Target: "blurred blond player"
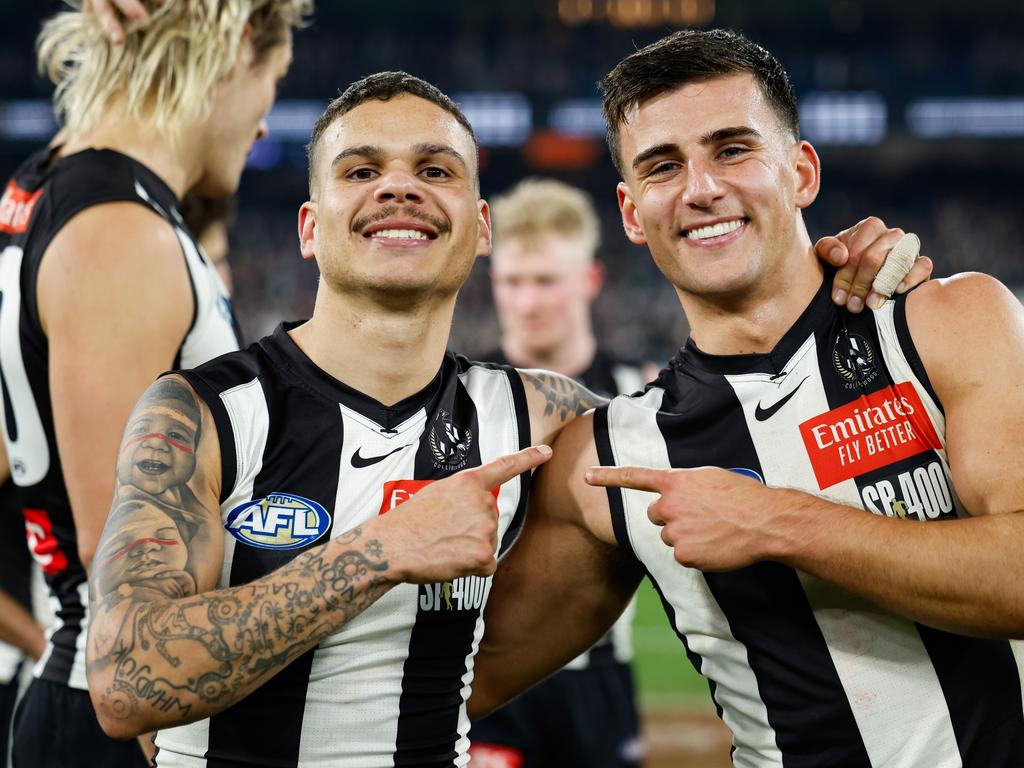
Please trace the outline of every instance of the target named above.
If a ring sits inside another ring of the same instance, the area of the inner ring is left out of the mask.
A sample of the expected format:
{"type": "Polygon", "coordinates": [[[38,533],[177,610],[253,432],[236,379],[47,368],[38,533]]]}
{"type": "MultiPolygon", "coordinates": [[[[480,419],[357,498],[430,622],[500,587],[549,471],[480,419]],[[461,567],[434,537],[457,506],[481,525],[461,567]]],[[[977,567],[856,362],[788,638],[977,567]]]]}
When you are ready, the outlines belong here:
{"type": "Polygon", "coordinates": [[[57,141],[25,161],[7,187],[0,208],[2,325],[13,330],[0,342],[0,364],[9,395],[4,430],[14,480],[18,484],[34,551],[46,575],[58,617],[32,684],[16,716],[13,759],[18,766],[127,766],[144,764],[138,745],[111,741],[100,730],[85,688],[84,649],[88,571],[111,500],[117,442],[135,399],[160,372],[176,365],[194,365],[239,346],[228,295],[214,268],[182,224],[178,202],[189,189],[214,198],[233,193],[253,142],[266,132],[264,118],[291,60],[291,30],[310,8],[310,0],[153,0],[142,4],[149,18],[128,25],[117,48],[107,40],[101,17],[72,9],[47,21],[39,38],[39,63],[57,85],[55,104],[64,127],[57,141]]]}
{"type": "MultiPolygon", "coordinates": [[[[527,179],[493,202],[492,288],[502,333],[501,346],[481,358],[522,368],[544,368],[572,377],[594,392],[609,397],[642,389],[645,380],[639,367],[619,361],[599,347],[592,327],[591,306],[601,289],[605,270],[594,257],[600,242],[600,222],[587,193],[554,179],[527,179]]],[[[493,714],[472,724],[474,766],[587,766],[637,766],[642,756],[632,672],[631,605],[609,634],[560,672],[493,714]]]]}

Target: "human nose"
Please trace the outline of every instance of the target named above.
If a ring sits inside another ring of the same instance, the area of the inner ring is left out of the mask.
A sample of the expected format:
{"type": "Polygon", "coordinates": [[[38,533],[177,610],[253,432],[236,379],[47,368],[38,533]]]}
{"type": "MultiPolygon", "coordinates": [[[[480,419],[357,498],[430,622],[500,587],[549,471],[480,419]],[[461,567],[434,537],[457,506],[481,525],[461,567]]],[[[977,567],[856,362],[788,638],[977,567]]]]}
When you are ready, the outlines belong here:
{"type": "Polygon", "coordinates": [[[260,140],[266,138],[269,133],[269,130],[266,118],[262,118],[259,123],[256,136],[256,140],[260,140]]]}
{"type": "Polygon", "coordinates": [[[718,181],[712,169],[708,164],[697,161],[690,161],[685,189],[683,195],[683,203],[700,208],[708,207],[723,194],[722,187],[718,181]]]}
{"type": "Polygon", "coordinates": [[[393,168],[386,171],[380,177],[374,194],[376,202],[380,203],[395,202],[422,202],[422,194],[417,178],[404,169],[393,168]]]}

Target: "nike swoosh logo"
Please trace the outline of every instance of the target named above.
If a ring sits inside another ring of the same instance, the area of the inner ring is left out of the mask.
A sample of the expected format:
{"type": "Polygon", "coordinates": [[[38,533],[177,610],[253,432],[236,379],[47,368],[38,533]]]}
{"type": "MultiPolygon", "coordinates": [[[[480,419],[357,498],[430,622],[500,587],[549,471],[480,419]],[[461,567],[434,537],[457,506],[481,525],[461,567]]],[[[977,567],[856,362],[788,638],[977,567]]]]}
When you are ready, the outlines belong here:
{"type": "Polygon", "coordinates": [[[759,421],[764,421],[770,418],[786,404],[796,393],[802,385],[809,377],[806,376],[794,389],[781,399],[767,408],[763,408],[759,402],[755,409],[755,418],[759,421]]]}
{"type": "Polygon", "coordinates": [[[364,468],[378,463],[393,454],[410,446],[409,445],[401,446],[389,452],[379,456],[369,457],[364,457],[360,455],[360,449],[358,448],[351,458],[351,463],[354,468],[364,468]]]}

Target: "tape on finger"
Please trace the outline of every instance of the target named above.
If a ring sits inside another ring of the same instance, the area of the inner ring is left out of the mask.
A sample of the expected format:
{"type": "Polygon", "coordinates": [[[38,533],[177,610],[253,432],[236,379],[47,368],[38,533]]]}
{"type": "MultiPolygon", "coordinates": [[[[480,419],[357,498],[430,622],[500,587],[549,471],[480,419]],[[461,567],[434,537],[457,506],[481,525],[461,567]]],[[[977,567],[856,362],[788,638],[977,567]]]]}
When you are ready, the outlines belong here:
{"type": "Polygon", "coordinates": [[[891,297],[897,287],[912,267],[920,252],[920,241],[917,235],[910,233],[906,233],[889,252],[883,265],[872,284],[872,290],[887,297],[891,297]]]}

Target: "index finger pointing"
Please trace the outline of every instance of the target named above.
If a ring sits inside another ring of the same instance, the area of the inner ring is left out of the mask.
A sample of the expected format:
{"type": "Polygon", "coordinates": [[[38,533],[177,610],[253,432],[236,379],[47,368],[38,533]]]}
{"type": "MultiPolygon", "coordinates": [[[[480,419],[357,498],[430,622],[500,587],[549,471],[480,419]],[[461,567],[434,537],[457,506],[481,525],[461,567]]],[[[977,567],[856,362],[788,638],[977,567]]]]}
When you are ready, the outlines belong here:
{"type": "Polygon", "coordinates": [[[663,490],[665,476],[668,470],[644,467],[626,466],[624,467],[593,467],[586,472],[585,479],[588,484],[596,486],[627,488],[637,490],[659,493],[663,490]]]}
{"type": "Polygon", "coordinates": [[[467,471],[478,476],[487,488],[495,488],[525,472],[534,468],[547,461],[552,455],[551,449],[546,444],[530,447],[513,454],[502,456],[478,467],[467,471]]]}

